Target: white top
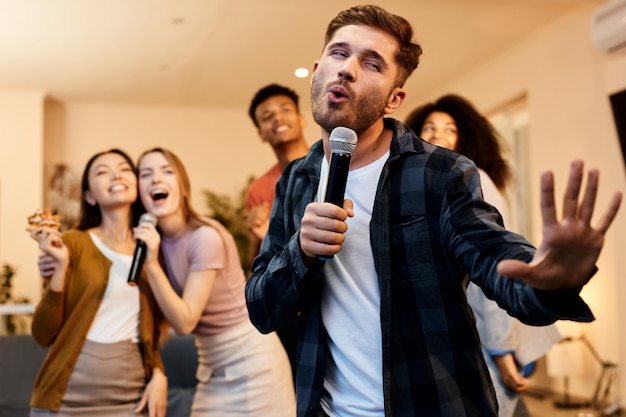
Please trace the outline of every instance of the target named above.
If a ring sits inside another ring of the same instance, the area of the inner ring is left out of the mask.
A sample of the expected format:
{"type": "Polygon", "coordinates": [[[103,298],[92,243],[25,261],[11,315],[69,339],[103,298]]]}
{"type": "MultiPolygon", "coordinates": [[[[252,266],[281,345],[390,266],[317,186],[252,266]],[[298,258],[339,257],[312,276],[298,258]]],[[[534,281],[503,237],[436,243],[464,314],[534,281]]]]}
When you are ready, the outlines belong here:
{"type": "MultiPolygon", "coordinates": [[[[488,299],[477,285],[470,283],[467,289],[467,299],[476,317],[476,326],[481,340],[482,348],[496,392],[499,408],[499,417],[513,417],[519,396],[507,389],[503,382],[498,368],[492,356],[502,355],[507,352],[513,353],[516,361],[519,365],[524,366],[533,362],[545,354],[561,337],[555,325],[543,326],[529,326],[512,317],[504,310],[499,307],[495,301],[488,299]]],[[[499,191],[489,176],[484,171],[479,170],[481,183],[484,199],[498,209],[502,215],[506,227],[508,223],[508,206],[504,197],[499,191]]]]}
{"type": "Polygon", "coordinates": [[[510,223],[509,206],[506,199],[486,172],[481,169],[478,169],[480,178],[482,192],[483,192],[483,199],[493,206],[498,209],[503,219],[504,225],[507,229],[511,230],[512,228],[510,223]]]}
{"type": "MultiPolygon", "coordinates": [[[[389,156],[388,152],[378,160],[364,167],[349,172],[345,197],[354,202],[354,217],[347,219],[348,229],[342,251],[325,263],[324,270],[325,284],[323,288],[321,302],[323,323],[328,335],[327,346],[330,353],[325,368],[324,389],[320,403],[328,415],[370,417],[384,415],[384,402],[382,384],[382,336],[380,324],[380,291],[370,243],[370,224],[377,186],[383,167],[389,156]]],[[[329,170],[328,161],[322,163],[320,184],[326,184],[329,170]]],[[[317,201],[324,201],[324,187],[319,187],[317,201]]]]}
{"type": "Polygon", "coordinates": [[[109,273],[108,284],[98,310],[87,335],[88,340],[100,343],[113,343],[125,340],[139,341],[138,334],[139,314],[140,310],[139,287],[128,285],[127,281],[133,256],[118,253],[107,247],[94,233],[89,233],[95,245],[112,264],[109,273]]]}

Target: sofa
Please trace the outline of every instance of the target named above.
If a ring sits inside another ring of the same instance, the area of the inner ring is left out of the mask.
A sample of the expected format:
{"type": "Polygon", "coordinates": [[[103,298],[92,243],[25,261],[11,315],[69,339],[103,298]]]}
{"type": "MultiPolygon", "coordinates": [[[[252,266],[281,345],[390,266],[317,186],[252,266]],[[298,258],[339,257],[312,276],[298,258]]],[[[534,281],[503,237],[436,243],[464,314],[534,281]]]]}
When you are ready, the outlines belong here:
{"type": "MultiPolygon", "coordinates": [[[[33,382],[48,349],[38,345],[30,335],[15,335],[13,336],[0,336],[0,417],[29,417],[29,403],[33,382]]],[[[168,398],[167,417],[185,417],[189,416],[196,383],[197,353],[194,343],[194,335],[179,336],[171,335],[161,348],[161,352],[168,380],[168,398]]]]}
{"type": "Polygon", "coordinates": [[[166,417],[187,417],[190,415],[191,405],[197,384],[196,375],[198,364],[197,350],[195,346],[195,335],[179,336],[172,334],[166,341],[161,349],[161,354],[166,374],[168,378],[168,404],[166,417]]]}

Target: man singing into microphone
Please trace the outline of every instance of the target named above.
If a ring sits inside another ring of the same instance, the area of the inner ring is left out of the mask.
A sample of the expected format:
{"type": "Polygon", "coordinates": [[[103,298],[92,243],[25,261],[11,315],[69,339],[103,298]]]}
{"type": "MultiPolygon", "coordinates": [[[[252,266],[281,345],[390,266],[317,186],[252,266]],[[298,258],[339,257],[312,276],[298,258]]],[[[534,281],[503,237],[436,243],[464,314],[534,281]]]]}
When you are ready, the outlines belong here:
{"type": "Polygon", "coordinates": [[[422,48],[412,41],[412,28],[405,19],[372,5],[353,7],[338,14],[328,26],[322,56],[313,64],[312,105],[314,119],[321,127],[323,139],[312,146],[307,156],[288,166],[279,180],[268,232],[245,290],[251,320],[261,332],[271,332],[300,312],[297,381],[298,416],[398,416],[497,417],[497,404],[470,309],[465,298],[466,275],[512,315],[529,324],[544,325],[562,319],[591,322],[593,315],[578,293],[593,274],[605,234],[619,208],[622,195],[617,192],[596,229],[590,226],[598,180],[598,171],[590,171],[581,204],[578,200],[583,174],[582,162],[576,160],[571,167],[562,220],[557,220],[551,173],[542,176],[543,241],[537,250],[522,237],[504,229],[498,211],[482,199],[477,168],[468,158],[421,141],[410,129],[388,117],[398,109],[407,95],[402,85],[417,66],[422,48]],[[330,131],[339,126],[350,128],[359,136],[351,160],[343,208],[324,201],[320,186],[327,183],[330,131]]]}

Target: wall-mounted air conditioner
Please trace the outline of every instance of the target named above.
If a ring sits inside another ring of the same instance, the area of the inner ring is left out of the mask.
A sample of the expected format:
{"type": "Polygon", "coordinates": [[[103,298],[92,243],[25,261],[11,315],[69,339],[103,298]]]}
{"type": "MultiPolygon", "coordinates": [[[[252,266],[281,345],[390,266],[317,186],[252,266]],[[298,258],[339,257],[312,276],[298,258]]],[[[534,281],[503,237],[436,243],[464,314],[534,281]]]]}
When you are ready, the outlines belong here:
{"type": "Polygon", "coordinates": [[[592,25],[591,29],[592,41],[595,47],[602,52],[607,53],[611,53],[626,48],[626,0],[610,0],[595,9],[592,15],[592,25]]]}

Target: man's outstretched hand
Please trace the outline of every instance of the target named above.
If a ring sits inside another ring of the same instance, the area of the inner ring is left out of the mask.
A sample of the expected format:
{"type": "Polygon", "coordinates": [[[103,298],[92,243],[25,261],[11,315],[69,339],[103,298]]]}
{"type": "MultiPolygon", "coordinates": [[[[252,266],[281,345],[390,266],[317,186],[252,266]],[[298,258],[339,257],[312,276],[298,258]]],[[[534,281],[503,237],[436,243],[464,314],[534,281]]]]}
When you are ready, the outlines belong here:
{"type": "Polygon", "coordinates": [[[579,198],[583,177],[583,161],[577,160],[572,162],[567,186],[564,197],[562,218],[560,222],[557,216],[554,194],[554,180],[552,171],[544,173],[541,178],[541,207],[543,222],[543,240],[530,263],[514,260],[503,260],[498,265],[498,272],[505,276],[523,281],[536,288],[544,290],[568,289],[579,287],[586,283],[593,271],[604,242],[604,236],[615,217],[620,206],[622,195],[621,191],[615,193],[606,211],[595,228],[590,225],[594,209],[598,187],[599,171],[589,169],[587,182],[582,200],[579,204],[579,198]]]}

